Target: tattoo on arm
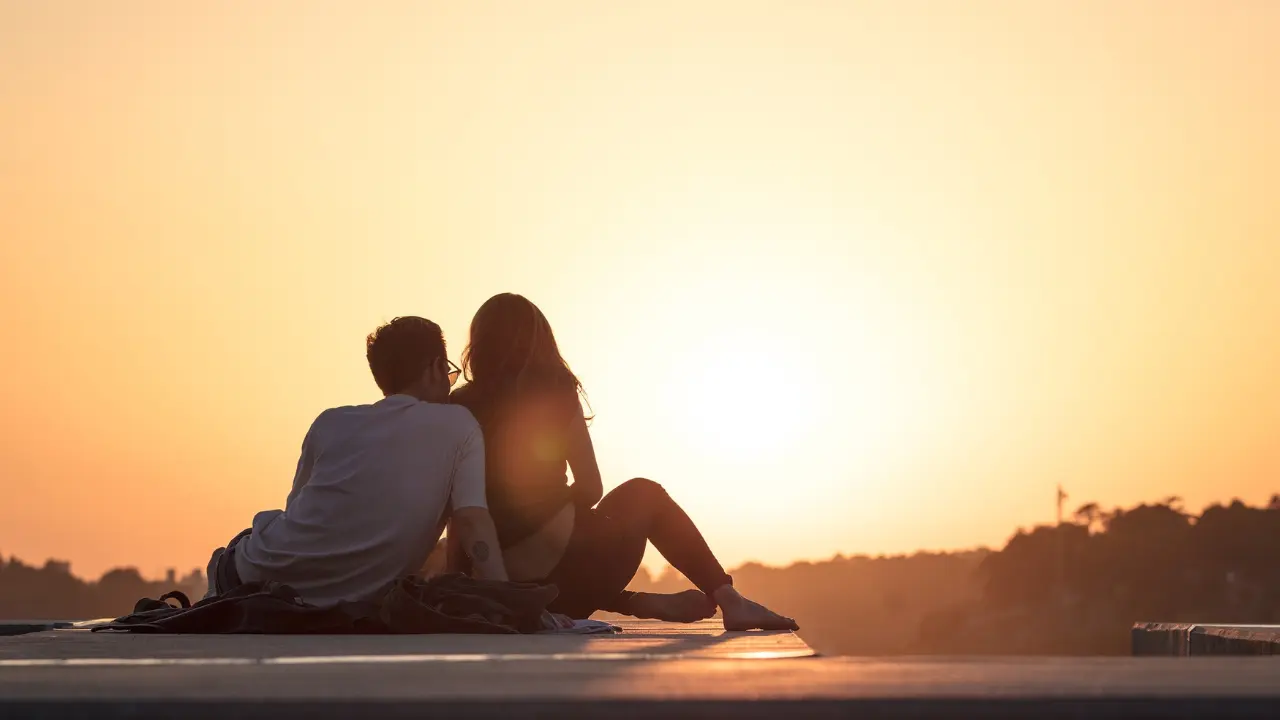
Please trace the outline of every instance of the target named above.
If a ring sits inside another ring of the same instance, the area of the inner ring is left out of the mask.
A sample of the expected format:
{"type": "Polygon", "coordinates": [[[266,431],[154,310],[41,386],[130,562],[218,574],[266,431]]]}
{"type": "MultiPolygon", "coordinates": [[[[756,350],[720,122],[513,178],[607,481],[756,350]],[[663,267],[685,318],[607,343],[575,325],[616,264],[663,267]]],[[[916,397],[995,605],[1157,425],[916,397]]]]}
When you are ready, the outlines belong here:
{"type": "Polygon", "coordinates": [[[471,555],[473,559],[479,562],[484,562],[488,560],[490,551],[488,545],[483,541],[477,541],[471,545],[471,555]]]}

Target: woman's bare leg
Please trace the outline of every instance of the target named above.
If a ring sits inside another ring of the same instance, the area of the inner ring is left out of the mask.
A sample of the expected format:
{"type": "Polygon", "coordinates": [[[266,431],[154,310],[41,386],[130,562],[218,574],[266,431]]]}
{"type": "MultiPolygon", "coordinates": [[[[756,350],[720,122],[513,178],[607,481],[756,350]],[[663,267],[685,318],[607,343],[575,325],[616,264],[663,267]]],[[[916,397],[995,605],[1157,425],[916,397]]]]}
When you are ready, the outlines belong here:
{"type": "Polygon", "coordinates": [[[596,510],[648,539],[673,566],[698,586],[697,596],[684,593],[673,595],[646,594],[642,599],[633,595],[624,601],[625,605],[636,609],[622,611],[639,616],[643,612],[660,619],[689,622],[711,616],[712,602],[722,610],[726,630],[798,630],[795,620],[778,614],[744,597],[733,588],[731,576],[727,575],[691,519],[659,484],[643,479],[633,479],[621,485],[600,501],[596,510]]]}

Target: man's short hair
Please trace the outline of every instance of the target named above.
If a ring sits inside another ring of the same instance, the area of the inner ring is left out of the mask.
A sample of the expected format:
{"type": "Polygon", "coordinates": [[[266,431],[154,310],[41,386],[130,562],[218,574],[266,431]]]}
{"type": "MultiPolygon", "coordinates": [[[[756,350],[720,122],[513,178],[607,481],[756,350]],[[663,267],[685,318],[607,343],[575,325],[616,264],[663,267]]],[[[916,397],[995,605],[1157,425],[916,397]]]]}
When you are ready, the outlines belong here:
{"type": "Polygon", "coordinates": [[[442,330],[438,325],[424,318],[414,316],[396,317],[378,328],[366,338],[366,356],[375,381],[384,394],[389,396],[403,391],[419,379],[435,359],[445,357],[446,351],[442,330]]]}

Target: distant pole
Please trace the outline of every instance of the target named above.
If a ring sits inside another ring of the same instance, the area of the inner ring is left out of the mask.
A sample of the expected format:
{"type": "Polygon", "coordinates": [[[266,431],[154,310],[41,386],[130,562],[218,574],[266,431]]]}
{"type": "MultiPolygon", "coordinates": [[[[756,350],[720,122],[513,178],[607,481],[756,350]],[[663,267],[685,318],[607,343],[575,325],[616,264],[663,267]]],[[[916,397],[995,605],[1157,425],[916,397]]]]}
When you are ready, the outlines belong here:
{"type": "Polygon", "coordinates": [[[1064,502],[1068,497],[1060,483],[1057,487],[1057,520],[1058,552],[1058,586],[1060,599],[1065,600],[1066,586],[1066,558],[1065,537],[1061,527],[1063,522],[1064,502]]]}

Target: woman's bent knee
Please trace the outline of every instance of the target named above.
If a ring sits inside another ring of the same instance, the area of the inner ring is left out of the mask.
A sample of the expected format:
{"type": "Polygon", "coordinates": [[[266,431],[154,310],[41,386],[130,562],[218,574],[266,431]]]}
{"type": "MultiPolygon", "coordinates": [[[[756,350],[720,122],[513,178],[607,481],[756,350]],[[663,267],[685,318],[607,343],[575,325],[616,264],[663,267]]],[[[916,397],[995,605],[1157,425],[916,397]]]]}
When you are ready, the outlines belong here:
{"type": "Polygon", "coordinates": [[[624,521],[627,525],[638,531],[647,527],[650,520],[663,506],[672,502],[660,484],[644,478],[634,478],[623,483],[608,493],[598,506],[603,513],[616,519],[624,521]]]}
{"type": "Polygon", "coordinates": [[[662,485],[654,481],[644,478],[634,478],[622,483],[617,490],[624,491],[627,495],[638,496],[659,496],[666,495],[666,492],[662,485]]]}

